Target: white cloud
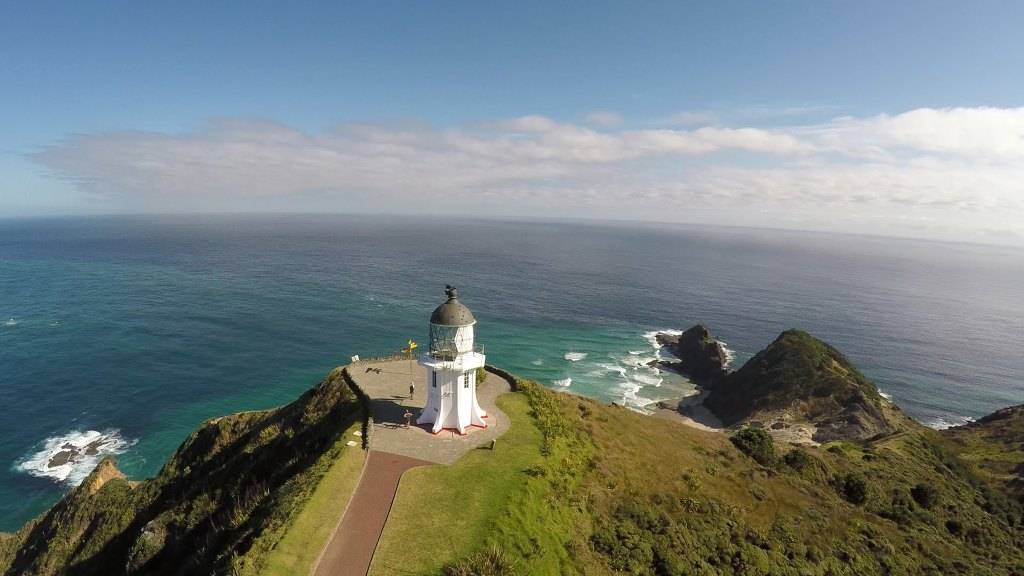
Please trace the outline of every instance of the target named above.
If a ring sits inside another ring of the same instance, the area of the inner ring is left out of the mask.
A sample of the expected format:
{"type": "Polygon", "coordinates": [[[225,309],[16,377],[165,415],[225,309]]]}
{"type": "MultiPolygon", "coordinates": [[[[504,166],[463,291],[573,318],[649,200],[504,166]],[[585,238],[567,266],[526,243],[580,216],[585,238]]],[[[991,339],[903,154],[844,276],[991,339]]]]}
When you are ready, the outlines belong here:
{"type": "Polygon", "coordinates": [[[252,210],[365,208],[408,211],[438,209],[528,215],[574,214],[582,216],[685,220],[706,219],[772,225],[780,221],[817,221],[822,226],[859,231],[868,222],[877,227],[927,227],[951,235],[973,230],[991,235],[1024,234],[1024,109],[952,108],[912,110],[901,114],[858,118],[844,117],[821,123],[770,129],[712,126],[689,129],[594,129],[541,116],[529,116],[445,130],[405,125],[347,125],[315,135],[271,122],[218,121],[190,133],[126,132],[76,135],[33,154],[32,158],[83,191],[129,209],[162,211],[219,209],[252,210]]]}
{"type": "Polygon", "coordinates": [[[921,108],[893,116],[883,115],[861,119],[846,117],[837,119],[819,129],[818,137],[836,150],[851,153],[873,153],[880,151],[916,154],[924,152],[965,156],[993,160],[1024,157],[1024,108],[949,108],[943,109],[921,108]]]}

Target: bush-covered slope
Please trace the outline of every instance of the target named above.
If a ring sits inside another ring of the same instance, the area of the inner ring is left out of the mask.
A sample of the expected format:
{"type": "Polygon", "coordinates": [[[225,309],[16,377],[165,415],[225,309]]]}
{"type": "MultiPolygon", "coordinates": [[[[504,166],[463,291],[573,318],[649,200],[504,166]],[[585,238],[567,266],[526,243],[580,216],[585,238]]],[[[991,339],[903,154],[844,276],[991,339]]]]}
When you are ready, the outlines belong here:
{"type": "Polygon", "coordinates": [[[955,450],[965,459],[975,464],[980,468],[981,474],[993,481],[1004,486],[1007,491],[1019,500],[1024,501],[1024,405],[1018,405],[997,411],[971,424],[946,430],[944,434],[953,441],[955,450]]]}
{"type": "Polygon", "coordinates": [[[525,496],[495,514],[496,525],[478,551],[446,569],[449,575],[551,573],[551,545],[564,549],[557,573],[669,575],[875,575],[1021,574],[1024,569],[1021,508],[979,477],[947,447],[942,435],[920,426],[876,442],[838,442],[818,447],[778,446],[764,433],[732,442],[727,434],[706,432],[546,389],[532,382],[520,383],[544,438],[543,462],[519,473],[525,496]]]}
{"type": "Polygon", "coordinates": [[[295,508],[301,505],[342,446],[339,436],[361,411],[356,398],[337,370],[290,405],[272,410],[237,414],[207,421],[188,438],[154,479],[129,484],[108,460],[56,506],[12,536],[0,540],[0,573],[7,575],[50,574],[84,575],[258,573],[265,552],[280,538],[295,508]]]}
{"type": "Polygon", "coordinates": [[[875,386],[869,381],[836,349],[802,331],[789,329],[737,371],[726,376],[710,393],[704,404],[728,425],[747,420],[769,419],[783,411],[793,420],[810,422],[818,428],[814,440],[825,441],[836,439],[864,439],[880,434],[893,432],[897,427],[875,386]]]}

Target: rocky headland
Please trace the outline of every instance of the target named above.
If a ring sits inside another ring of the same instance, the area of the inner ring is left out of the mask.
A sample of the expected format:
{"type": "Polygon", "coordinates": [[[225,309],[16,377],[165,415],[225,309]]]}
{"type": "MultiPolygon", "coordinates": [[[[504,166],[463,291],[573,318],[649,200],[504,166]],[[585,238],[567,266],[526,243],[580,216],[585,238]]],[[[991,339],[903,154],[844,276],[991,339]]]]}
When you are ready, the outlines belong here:
{"type": "Polygon", "coordinates": [[[900,410],[882,397],[875,385],[868,380],[836,349],[803,331],[788,329],[736,371],[729,370],[723,347],[704,325],[697,325],[677,336],[659,333],[658,341],[679,360],[660,364],[663,368],[676,371],[690,378],[701,390],[700,397],[683,399],[678,410],[691,419],[703,406],[725,427],[739,428],[749,426],[764,428],[779,439],[799,443],[820,443],[838,439],[861,440],[893,433],[909,420],[900,410]]]}
{"type": "MultiPolygon", "coordinates": [[[[898,574],[909,575],[964,574],[991,576],[1024,573],[1024,405],[1000,410],[967,426],[937,432],[917,423],[893,406],[838,350],[800,330],[787,330],[738,370],[729,371],[723,348],[703,326],[661,340],[681,357],[664,367],[690,375],[702,385],[702,395],[685,400],[683,408],[697,417],[687,427],[516,379],[510,434],[498,452],[481,452],[457,463],[452,473],[490,479],[507,458],[519,458],[500,495],[481,526],[496,526],[479,551],[445,568],[445,574],[616,573],[653,574],[898,574]]],[[[51,509],[13,534],[0,534],[0,575],[202,574],[268,575],[266,560],[341,450],[358,450],[340,441],[343,429],[368,417],[366,396],[346,383],[339,369],[286,407],[209,419],[189,437],[154,478],[129,482],[109,458],[51,509]]],[[[476,481],[450,484],[470,498],[481,489],[476,481]]],[[[405,573],[439,573],[411,567],[405,573]]]]}

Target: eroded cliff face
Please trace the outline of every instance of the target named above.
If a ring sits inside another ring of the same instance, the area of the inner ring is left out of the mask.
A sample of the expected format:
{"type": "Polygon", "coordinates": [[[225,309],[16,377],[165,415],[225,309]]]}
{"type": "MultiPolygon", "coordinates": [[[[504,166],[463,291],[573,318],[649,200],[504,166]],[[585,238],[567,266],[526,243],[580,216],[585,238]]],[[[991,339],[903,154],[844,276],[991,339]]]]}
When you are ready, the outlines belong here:
{"type": "Polygon", "coordinates": [[[354,393],[343,380],[340,368],[289,405],[270,410],[241,413],[208,420],[189,436],[155,478],[139,482],[129,482],[110,460],[103,460],[91,474],[52,509],[17,532],[0,539],[0,575],[73,575],[258,573],[259,552],[276,542],[291,510],[314,486],[326,462],[337,456],[338,438],[362,409],[354,393]]]}

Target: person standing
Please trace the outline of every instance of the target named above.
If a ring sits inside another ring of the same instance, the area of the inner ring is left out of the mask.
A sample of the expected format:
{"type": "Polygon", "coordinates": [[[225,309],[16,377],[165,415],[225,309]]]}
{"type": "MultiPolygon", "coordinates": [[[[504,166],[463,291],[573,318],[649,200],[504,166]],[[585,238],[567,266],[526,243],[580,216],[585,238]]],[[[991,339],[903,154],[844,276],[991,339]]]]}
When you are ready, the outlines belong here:
{"type": "Polygon", "coordinates": [[[413,398],[415,391],[415,387],[414,383],[410,383],[409,390],[409,398],[413,398]]]}

